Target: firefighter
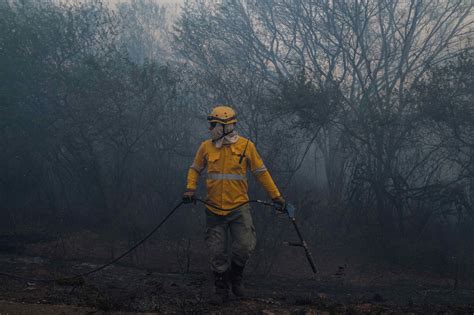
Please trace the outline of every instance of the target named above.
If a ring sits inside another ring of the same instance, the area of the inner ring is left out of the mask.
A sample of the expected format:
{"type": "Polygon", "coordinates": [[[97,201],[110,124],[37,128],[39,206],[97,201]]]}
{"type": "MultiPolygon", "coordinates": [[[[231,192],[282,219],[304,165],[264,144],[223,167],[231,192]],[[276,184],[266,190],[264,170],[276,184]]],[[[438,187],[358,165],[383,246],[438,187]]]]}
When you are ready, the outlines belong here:
{"type": "MultiPolygon", "coordinates": [[[[207,191],[206,202],[222,209],[231,209],[249,200],[248,194],[247,169],[254,175],[274,202],[284,208],[285,202],[257,151],[253,142],[237,134],[235,128],[237,121],[235,110],[227,106],[216,106],[208,117],[211,139],[204,141],[199,148],[187,175],[187,190],[182,197],[185,202],[192,202],[200,175],[207,169],[206,183],[207,191]]],[[[229,282],[235,296],[244,297],[244,289],[242,280],[244,268],[256,244],[256,236],[249,205],[247,204],[231,211],[223,211],[208,205],[206,207],[206,223],[207,227],[205,237],[210,256],[210,266],[214,276],[215,292],[210,303],[223,304],[229,297],[229,282]],[[228,232],[232,239],[232,247],[230,261],[227,255],[227,238],[228,232]]]]}

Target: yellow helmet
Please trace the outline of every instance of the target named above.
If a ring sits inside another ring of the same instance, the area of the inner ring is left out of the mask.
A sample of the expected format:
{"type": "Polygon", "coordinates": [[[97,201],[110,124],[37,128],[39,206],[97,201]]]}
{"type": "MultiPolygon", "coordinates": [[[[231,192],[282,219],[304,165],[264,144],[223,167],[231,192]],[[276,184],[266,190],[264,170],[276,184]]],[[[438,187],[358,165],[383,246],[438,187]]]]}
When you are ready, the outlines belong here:
{"type": "Polygon", "coordinates": [[[222,105],[214,108],[211,113],[207,118],[208,122],[211,123],[213,122],[227,125],[228,124],[236,123],[237,122],[236,115],[235,111],[230,107],[228,106],[222,106],[222,105]]]}

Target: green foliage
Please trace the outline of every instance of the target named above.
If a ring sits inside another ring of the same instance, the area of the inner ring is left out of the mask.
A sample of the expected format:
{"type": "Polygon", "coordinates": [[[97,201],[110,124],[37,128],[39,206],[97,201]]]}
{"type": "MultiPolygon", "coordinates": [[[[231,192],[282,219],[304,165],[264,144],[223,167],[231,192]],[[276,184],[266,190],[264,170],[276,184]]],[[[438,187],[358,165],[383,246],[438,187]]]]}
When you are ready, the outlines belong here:
{"type": "Polygon", "coordinates": [[[450,61],[446,64],[432,69],[426,79],[421,83],[417,87],[419,98],[421,114],[434,122],[442,124],[449,128],[453,133],[453,137],[470,145],[474,145],[474,105],[473,101],[474,97],[474,54],[469,51],[465,51],[455,60],[450,61]]]}
{"type": "Polygon", "coordinates": [[[448,208],[456,206],[458,217],[466,215],[472,220],[474,219],[474,110],[474,55],[471,51],[467,50],[460,54],[458,58],[432,69],[423,81],[416,86],[416,98],[418,102],[420,115],[425,118],[427,127],[431,129],[432,135],[436,135],[440,140],[440,146],[449,157],[453,169],[457,170],[458,176],[452,179],[451,190],[455,192],[450,194],[452,201],[447,203],[448,208]]]}
{"type": "Polygon", "coordinates": [[[175,150],[185,151],[187,139],[183,125],[187,119],[175,120],[188,106],[180,97],[181,81],[174,68],[150,61],[137,64],[117,48],[118,32],[123,21],[99,1],[80,2],[76,1],[59,4],[48,1],[2,2],[0,13],[0,116],[0,166],[3,173],[0,200],[4,225],[10,225],[19,220],[54,223],[70,223],[78,217],[96,224],[102,224],[114,216],[126,216],[128,221],[122,220],[129,228],[138,218],[129,221],[130,211],[125,211],[131,204],[143,199],[143,194],[153,195],[158,191],[169,191],[169,183],[177,180],[168,173],[173,169],[182,169],[178,158],[170,159],[169,155],[175,150]]]}
{"type": "Polygon", "coordinates": [[[278,102],[274,104],[277,110],[290,117],[294,115],[298,117],[296,123],[299,128],[316,131],[321,128],[331,123],[336,117],[342,106],[342,97],[338,88],[330,83],[325,86],[319,86],[307,78],[303,74],[293,80],[287,80],[282,83],[277,92],[278,98],[278,102]]]}

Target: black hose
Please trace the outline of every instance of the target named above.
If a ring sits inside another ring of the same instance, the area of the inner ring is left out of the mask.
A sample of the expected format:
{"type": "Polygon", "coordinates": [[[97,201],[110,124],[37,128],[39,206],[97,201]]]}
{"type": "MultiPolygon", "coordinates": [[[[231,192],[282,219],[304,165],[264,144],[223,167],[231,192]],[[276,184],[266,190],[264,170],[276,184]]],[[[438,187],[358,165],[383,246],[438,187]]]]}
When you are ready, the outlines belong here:
{"type": "Polygon", "coordinates": [[[104,269],[109,266],[115,263],[130,253],[142,244],[152,236],[171,216],[176,210],[185,203],[181,202],[172,209],[156,227],[152,230],[141,240],[129,249],[114,259],[105,264],[98,267],[94,269],[77,275],[66,277],[51,279],[39,279],[23,277],[5,273],[0,272],[0,276],[11,278],[18,280],[36,282],[66,282],[70,280],[74,281],[82,278],[82,277],[90,275],[104,269]]]}
{"type": "MultiPolygon", "coordinates": [[[[136,243],[136,244],[120,255],[107,263],[89,271],[78,274],[73,276],[50,279],[45,279],[29,278],[6,273],[0,272],[0,276],[14,279],[23,281],[38,282],[44,282],[48,283],[53,282],[66,283],[69,281],[73,282],[75,281],[79,281],[79,283],[83,283],[83,277],[87,276],[102,270],[111,265],[117,262],[127,255],[133,251],[151,237],[171,216],[175,211],[185,203],[183,200],[178,205],[173,208],[155,228],[148,233],[143,239],[136,243]]],[[[221,211],[232,211],[250,203],[256,203],[263,204],[269,206],[275,206],[275,204],[260,200],[250,200],[240,204],[232,208],[228,209],[224,209],[198,198],[194,198],[191,200],[195,203],[196,202],[200,202],[211,207],[221,211]]]]}

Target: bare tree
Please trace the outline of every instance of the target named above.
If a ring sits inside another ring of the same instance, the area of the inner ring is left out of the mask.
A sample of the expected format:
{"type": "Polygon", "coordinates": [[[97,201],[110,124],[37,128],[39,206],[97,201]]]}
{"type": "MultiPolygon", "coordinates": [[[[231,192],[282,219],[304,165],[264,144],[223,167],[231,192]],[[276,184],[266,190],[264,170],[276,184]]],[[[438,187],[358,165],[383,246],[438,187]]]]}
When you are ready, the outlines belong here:
{"type": "MultiPolygon", "coordinates": [[[[226,1],[217,3],[209,1],[188,4],[178,25],[178,37],[185,57],[205,74],[214,78],[211,82],[215,89],[230,93],[229,100],[241,94],[234,89],[225,89],[225,76],[230,74],[232,79],[245,75],[249,78],[259,77],[264,87],[258,94],[274,93],[282,81],[298,81],[303,74],[302,84],[309,82],[322,91],[338,90],[337,99],[329,121],[314,120],[313,135],[323,128],[316,138],[325,161],[328,185],[335,192],[334,175],[338,186],[345,182],[351,184],[342,190],[352,203],[353,216],[366,223],[375,222],[392,234],[405,229],[406,221],[415,211],[410,200],[417,197],[420,190],[443,180],[444,173],[441,166],[447,159],[435,146],[437,140],[428,135],[420,122],[416,104],[410,100],[411,91],[431,67],[457,56],[472,33],[472,3],[468,1],[342,1],[317,0],[313,1],[269,1],[226,1]],[[233,73],[249,68],[250,72],[233,73]]],[[[320,116],[322,101],[306,104],[304,111],[299,111],[296,102],[285,107],[285,119],[320,116]]]]}

